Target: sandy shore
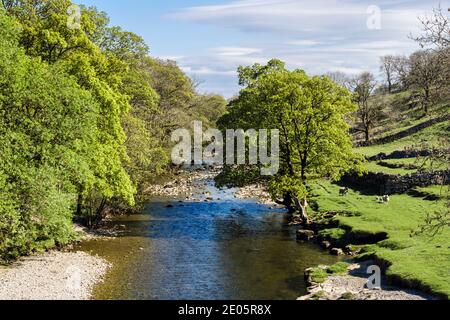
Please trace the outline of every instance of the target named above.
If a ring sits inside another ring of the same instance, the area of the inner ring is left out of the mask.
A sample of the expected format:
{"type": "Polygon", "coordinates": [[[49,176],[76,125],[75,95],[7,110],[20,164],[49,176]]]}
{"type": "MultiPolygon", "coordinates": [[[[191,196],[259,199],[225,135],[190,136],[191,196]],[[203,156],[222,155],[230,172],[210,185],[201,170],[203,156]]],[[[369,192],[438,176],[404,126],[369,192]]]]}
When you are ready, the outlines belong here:
{"type": "Polygon", "coordinates": [[[95,284],[100,281],[110,266],[105,260],[82,252],[54,252],[38,254],[20,259],[19,261],[8,267],[0,269],[0,300],[86,300],[90,299],[92,290],[95,284]]]}

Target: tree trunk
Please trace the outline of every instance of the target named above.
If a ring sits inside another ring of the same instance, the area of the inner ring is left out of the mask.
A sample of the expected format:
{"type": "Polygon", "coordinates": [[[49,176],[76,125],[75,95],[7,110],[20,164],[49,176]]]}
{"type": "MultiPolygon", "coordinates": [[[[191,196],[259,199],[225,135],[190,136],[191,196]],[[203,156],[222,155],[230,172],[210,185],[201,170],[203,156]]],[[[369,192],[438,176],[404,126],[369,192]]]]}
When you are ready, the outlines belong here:
{"type": "Polygon", "coordinates": [[[288,210],[290,214],[293,214],[296,210],[297,209],[293,206],[292,199],[292,195],[290,193],[286,193],[284,196],[283,203],[282,203],[288,210]]]}
{"type": "Polygon", "coordinates": [[[77,205],[76,214],[79,218],[82,214],[82,207],[83,197],[81,193],[81,190],[80,193],[78,194],[77,205]]]}
{"type": "Polygon", "coordinates": [[[365,141],[368,142],[370,141],[370,134],[369,127],[365,127],[364,134],[365,132],[365,141]]]}
{"type": "Polygon", "coordinates": [[[300,213],[303,224],[306,225],[310,224],[310,220],[308,214],[308,207],[309,205],[306,199],[300,200],[297,198],[295,201],[296,207],[300,209],[299,211],[300,213]]]}
{"type": "Polygon", "coordinates": [[[429,103],[430,98],[430,94],[429,89],[426,89],[425,91],[424,104],[423,104],[425,115],[429,114],[428,113],[429,103]]]}

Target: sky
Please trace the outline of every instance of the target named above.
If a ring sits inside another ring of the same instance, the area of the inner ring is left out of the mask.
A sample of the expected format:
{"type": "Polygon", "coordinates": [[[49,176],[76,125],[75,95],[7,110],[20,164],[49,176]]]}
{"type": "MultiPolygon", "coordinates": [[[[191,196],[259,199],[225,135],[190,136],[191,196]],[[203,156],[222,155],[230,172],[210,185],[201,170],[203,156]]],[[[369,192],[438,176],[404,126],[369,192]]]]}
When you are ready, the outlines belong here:
{"type": "Polygon", "coordinates": [[[388,54],[409,54],[420,48],[409,36],[419,33],[419,18],[431,13],[433,7],[450,8],[450,0],[365,0],[359,1],[349,0],[145,0],[74,0],[75,3],[96,7],[110,16],[111,24],[141,35],[150,47],[151,56],[174,60],[190,76],[201,82],[199,89],[202,93],[217,93],[229,98],[238,93],[239,89],[236,70],[241,65],[264,64],[273,57],[285,61],[289,69],[303,69],[311,75],[318,75],[334,71],[356,74],[367,70],[380,77],[379,57],[388,54]]]}

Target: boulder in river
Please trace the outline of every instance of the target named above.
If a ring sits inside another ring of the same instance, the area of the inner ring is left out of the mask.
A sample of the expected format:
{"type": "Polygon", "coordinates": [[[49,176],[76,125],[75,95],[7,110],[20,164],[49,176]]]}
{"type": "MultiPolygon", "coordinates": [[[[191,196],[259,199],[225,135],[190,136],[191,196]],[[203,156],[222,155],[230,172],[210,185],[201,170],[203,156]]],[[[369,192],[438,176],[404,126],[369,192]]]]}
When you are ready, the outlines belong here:
{"type": "Polygon", "coordinates": [[[321,247],[324,249],[330,249],[332,245],[329,241],[322,241],[321,243],[321,247]]]}
{"type": "Polygon", "coordinates": [[[330,251],[330,252],[332,255],[341,256],[345,255],[344,251],[342,249],[338,248],[332,248],[330,251]]]}
{"type": "Polygon", "coordinates": [[[310,230],[305,230],[301,229],[297,231],[297,240],[302,241],[309,241],[313,239],[314,239],[315,235],[314,231],[310,230]]]}

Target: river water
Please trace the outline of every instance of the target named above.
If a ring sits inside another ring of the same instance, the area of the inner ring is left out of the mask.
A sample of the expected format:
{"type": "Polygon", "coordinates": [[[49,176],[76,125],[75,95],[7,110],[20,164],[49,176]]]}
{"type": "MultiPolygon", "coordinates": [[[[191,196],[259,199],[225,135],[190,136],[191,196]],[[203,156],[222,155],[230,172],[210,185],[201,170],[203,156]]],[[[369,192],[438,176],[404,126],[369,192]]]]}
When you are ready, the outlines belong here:
{"type": "Polygon", "coordinates": [[[306,293],[306,289],[303,275],[306,268],[320,264],[334,264],[338,259],[310,244],[295,242],[295,228],[287,225],[286,212],[282,209],[259,204],[255,201],[235,199],[233,189],[218,190],[211,181],[202,187],[199,183],[197,202],[182,202],[166,199],[155,199],[149,202],[142,214],[119,218],[109,223],[113,225],[125,226],[123,234],[119,238],[104,240],[95,240],[83,242],[77,249],[102,256],[113,264],[103,283],[98,284],[94,291],[94,299],[200,299],[214,300],[239,299],[294,299],[306,293]],[[215,201],[205,202],[205,189],[215,201]]]}

